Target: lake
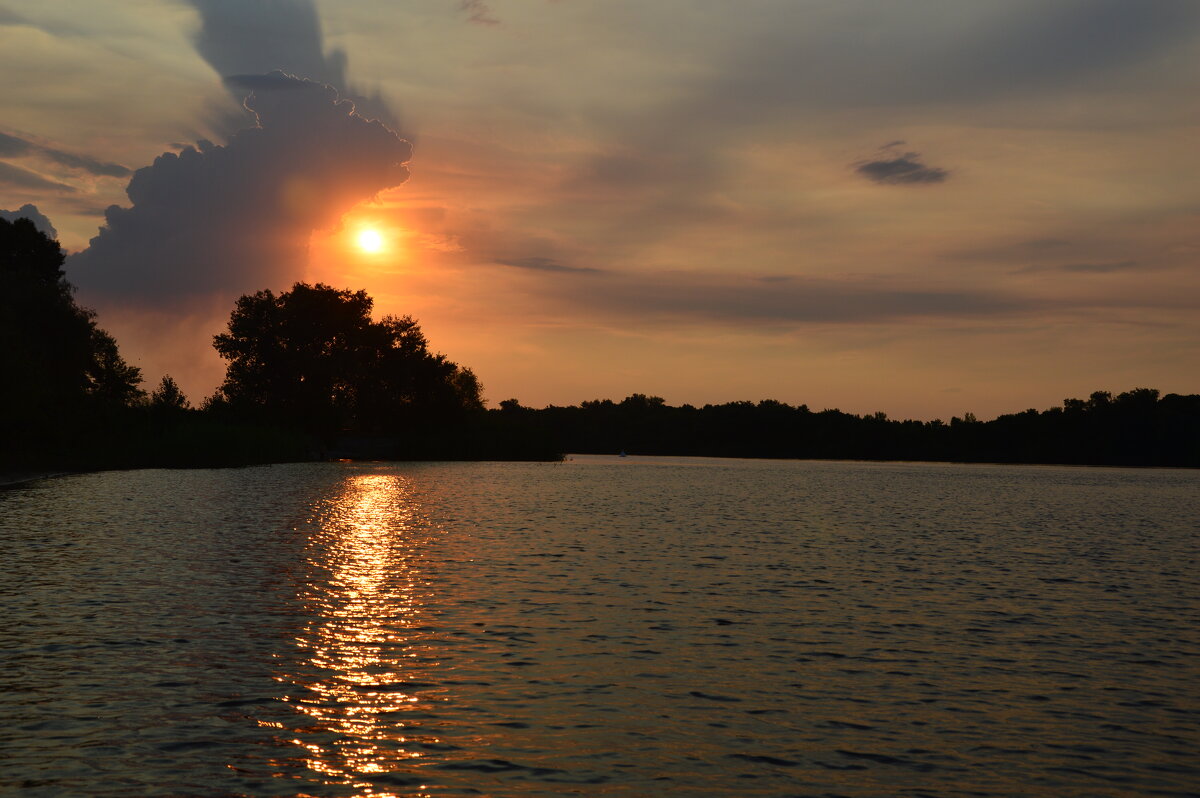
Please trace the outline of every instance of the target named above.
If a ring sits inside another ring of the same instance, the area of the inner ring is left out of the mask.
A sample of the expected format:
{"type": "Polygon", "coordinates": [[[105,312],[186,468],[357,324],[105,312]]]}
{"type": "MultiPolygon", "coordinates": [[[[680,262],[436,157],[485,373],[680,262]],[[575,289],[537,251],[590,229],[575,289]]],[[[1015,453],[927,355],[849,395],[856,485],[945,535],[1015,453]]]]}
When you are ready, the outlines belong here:
{"type": "Polygon", "coordinates": [[[442,796],[845,796],[1196,795],[1200,790],[1200,569],[1197,562],[1200,471],[577,456],[563,463],[312,463],[223,470],[153,470],[76,475],[0,490],[0,790],[27,796],[442,796]]]}

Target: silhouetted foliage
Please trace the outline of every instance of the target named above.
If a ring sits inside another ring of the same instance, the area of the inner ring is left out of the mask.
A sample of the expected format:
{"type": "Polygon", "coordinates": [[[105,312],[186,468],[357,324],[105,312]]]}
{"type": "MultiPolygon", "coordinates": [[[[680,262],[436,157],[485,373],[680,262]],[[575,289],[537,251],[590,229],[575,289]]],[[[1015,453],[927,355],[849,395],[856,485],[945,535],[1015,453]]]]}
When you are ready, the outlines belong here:
{"type": "Polygon", "coordinates": [[[149,398],[149,405],[152,409],[162,412],[171,412],[187,410],[191,408],[191,404],[187,398],[180,389],[174,379],[168,375],[164,375],[157,388],[152,391],[149,398]]]}
{"type": "Polygon", "coordinates": [[[143,399],[140,370],[125,363],[112,336],[95,325],[93,313],[75,304],[72,288],[63,273],[64,257],[60,247],[25,218],[10,222],[0,218],[0,374],[4,375],[5,390],[0,391],[0,416],[6,428],[1,446],[18,449],[37,441],[48,447],[69,442],[90,426],[102,423],[143,399]]]}
{"type": "Polygon", "coordinates": [[[585,401],[576,407],[525,408],[515,399],[506,400],[492,413],[493,435],[508,440],[546,440],[562,452],[790,458],[900,460],[1200,467],[1200,395],[1159,395],[1157,390],[1141,388],[1114,396],[1105,392],[1093,393],[1088,400],[1065,399],[1062,407],[1043,411],[1029,410],[981,423],[972,413],[944,421],[891,420],[882,412],[860,416],[834,410],[810,411],[806,405],[794,406],[771,400],[716,405],[671,407],[660,398],[634,394],[618,403],[608,400],[585,401]]]}
{"type": "Polygon", "coordinates": [[[482,409],[481,388],[472,372],[428,350],[428,344],[417,323],[409,317],[387,316],[377,323],[371,319],[372,299],[363,291],[338,290],[322,284],[296,283],[291,290],[277,295],[268,289],[238,299],[226,332],[214,337],[214,347],[229,362],[225,380],[211,405],[225,404],[233,414],[247,418],[269,418],[291,427],[325,435],[348,432],[380,435],[409,430],[416,424],[445,423],[482,409]]]}
{"type": "Polygon", "coordinates": [[[25,219],[0,220],[0,419],[0,466],[77,468],[217,466],[345,456],[402,459],[555,459],[563,452],[892,460],[933,460],[1200,467],[1200,395],[1160,394],[1156,389],[1138,388],[1115,395],[1101,390],[1042,412],[1032,409],[982,422],[969,412],[948,421],[891,420],[882,412],[861,416],[770,401],[672,407],[660,397],[634,393],[621,401],[592,400],[575,407],[528,408],[513,397],[484,413],[479,382],[472,372],[431,351],[418,323],[408,316],[371,320],[372,299],[365,293],[301,283],[278,295],[266,290],[238,299],[226,332],[214,338],[216,349],[229,363],[224,385],[196,411],[168,375],[146,399],[139,370],[123,361],[114,338],[96,326],[93,313],[78,306],[64,274],[62,249],[25,219]]]}

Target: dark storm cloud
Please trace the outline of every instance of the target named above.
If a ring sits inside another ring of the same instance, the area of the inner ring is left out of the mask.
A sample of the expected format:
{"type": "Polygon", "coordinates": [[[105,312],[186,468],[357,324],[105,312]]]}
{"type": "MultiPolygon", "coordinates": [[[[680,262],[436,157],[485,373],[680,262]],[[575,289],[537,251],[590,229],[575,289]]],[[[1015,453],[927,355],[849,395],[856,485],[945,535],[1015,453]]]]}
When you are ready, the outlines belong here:
{"type": "Polygon", "coordinates": [[[273,79],[276,90],[261,88],[245,101],[256,116],[259,126],[237,132],[225,147],[203,142],[178,154],[166,153],[135,173],[126,190],[133,207],[109,207],[105,225],[88,249],[70,259],[70,276],[82,289],[118,297],[164,300],[203,294],[234,295],[267,287],[281,288],[303,275],[308,238],[313,229],[334,227],[348,208],[405,180],[412,147],[380,122],[363,119],[329,87],[276,74],[273,79]]]}
{"type": "Polygon", "coordinates": [[[0,161],[0,185],[8,186],[20,189],[40,191],[71,192],[76,190],[71,186],[48,179],[34,172],[15,165],[0,161]]]}
{"type": "Polygon", "coordinates": [[[580,274],[595,274],[602,273],[602,270],[591,267],[581,267],[562,264],[550,258],[542,257],[527,257],[512,259],[497,259],[495,263],[521,269],[548,272],[580,274]]]}
{"type": "Polygon", "coordinates": [[[26,218],[33,222],[36,227],[52,239],[57,239],[58,235],[56,230],[48,218],[39,211],[37,207],[31,204],[26,204],[14,211],[0,210],[0,218],[10,221],[14,221],[19,218],[26,218]]]}
{"type": "Polygon", "coordinates": [[[926,166],[921,160],[920,153],[909,152],[892,158],[885,158],[857,163],[855,171],[874,182],[892,184],[918,184],[939,183],[945,181],[949,173],[941,168],[926,166]]]}
{"type": "Polygon", "coordinates": [[[346,77],[347,55],[340,49],[325,50],[322,28],[314,0],[184,0],[200,13],[201,27],[194,37],[196,49],[222,78],[238,100],[243,99],[246,76],[263,75],[278,71],[335,87],[348,99],[352,99],[360,116],[382,121],[394,130],[400,130],[399,118],[378,93],[367,95],[349,85],[346,77]]]}
{"type": "Polygon", "coordinates": [[[119,164],[99,161],[90,157],[68,152],[0,132],[0,157],[39,157],[69,169],[84,172],[95,176],[114,177],[123,177],[131,174],[131,170],[119,164]]]}
{"type": "Polygon", "coordinates": [[[286,91],[291,90],[303,90],[304,86],[290,75],[280,71],[264,74],[231,75],[224,78],[226,85],[238,89],[240,95],[258,90],[286,91]]]}

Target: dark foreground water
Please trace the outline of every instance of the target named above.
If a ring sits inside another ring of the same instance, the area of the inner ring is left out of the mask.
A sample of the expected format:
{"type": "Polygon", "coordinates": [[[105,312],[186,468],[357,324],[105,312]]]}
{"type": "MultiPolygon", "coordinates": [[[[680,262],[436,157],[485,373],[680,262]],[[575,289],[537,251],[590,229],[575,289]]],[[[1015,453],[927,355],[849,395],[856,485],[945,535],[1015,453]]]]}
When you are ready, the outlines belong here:
{"type": "Polygon", "coordinates": [[[67,477],[0,493],[0,790],[27,796],[235,795],[386,796],[1195,795],[1200,793],[1200,598],[1196,538],[1200,507],[1200,473],[1183,471],[579,457],[564,464],[305,464],[234,470],[121,472],[67,477]]]}

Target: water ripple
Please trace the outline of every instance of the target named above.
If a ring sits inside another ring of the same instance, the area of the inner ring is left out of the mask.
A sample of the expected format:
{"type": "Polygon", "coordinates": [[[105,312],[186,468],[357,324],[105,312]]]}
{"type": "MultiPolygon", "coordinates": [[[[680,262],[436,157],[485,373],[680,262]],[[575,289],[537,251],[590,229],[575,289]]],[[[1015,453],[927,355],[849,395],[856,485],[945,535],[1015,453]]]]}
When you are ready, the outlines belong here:
{"type": "Polygon", "coordinates": [[[0,602],[7,614],[0,633],[0,788],[29,796],[206,795],[415,796],[461,795],[1190,795],[1200,780],[1193,756],[1200,726],[1196,519],[1200,514],[1200,476],[1193,472],[975,466],[580,458],[567,464],[306,464],[220,471],[146,471],[75,476],[0,492],[0,602]]]}

